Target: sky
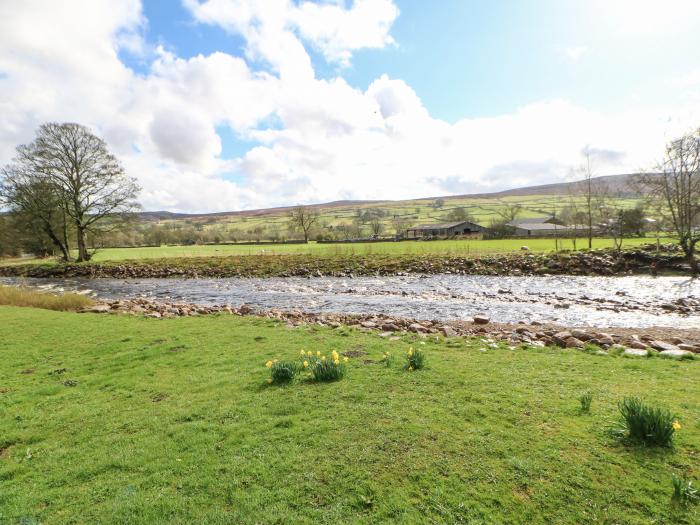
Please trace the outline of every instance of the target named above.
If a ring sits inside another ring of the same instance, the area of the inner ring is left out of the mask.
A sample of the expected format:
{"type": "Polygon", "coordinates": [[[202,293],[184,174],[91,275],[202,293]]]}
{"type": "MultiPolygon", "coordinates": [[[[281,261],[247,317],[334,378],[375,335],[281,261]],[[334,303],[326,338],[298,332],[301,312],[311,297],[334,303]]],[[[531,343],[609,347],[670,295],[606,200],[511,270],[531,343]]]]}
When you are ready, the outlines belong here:
{"type": "Polygon", "coordinates": [[[669,139],[700,126],[700,8],[698,0],[436,0],[61,0],[0,0],[0,165],[11,161],[16,146],[31,141],[38,126],[46,121],[80,122],[102,137],[142,188],[140,199],[144,209],[202,213],[354,199],[401,199],[482,192],[577,179],[585,148],[592,152],[595,174],[604,175],[653,169],[669,139]]]}

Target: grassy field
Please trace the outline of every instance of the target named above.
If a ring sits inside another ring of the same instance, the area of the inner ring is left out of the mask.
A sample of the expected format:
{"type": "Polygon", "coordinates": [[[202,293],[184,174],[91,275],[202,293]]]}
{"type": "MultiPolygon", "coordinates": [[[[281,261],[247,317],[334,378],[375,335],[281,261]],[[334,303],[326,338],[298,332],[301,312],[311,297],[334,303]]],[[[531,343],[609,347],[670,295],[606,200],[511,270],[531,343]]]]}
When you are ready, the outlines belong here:
{"type": "MultiPolygon", "coordinates": [[[[169,258],[178,257],[196,257],[273,254],[308,254],[322,256],[344,255],[395,254],[408,254],[417,255],[426,254],[483,255],[516,252],[523,246],[528,246],[532,252],[549,252],[555,250],[555,239],[505,239],[503,240],[458,240],[393,242],[342,244],[319,244],[315,243],[266,246],[244,245],[205,245],[126,248],[109,248],[98,250],[93,259],[94,262],[169,258]]],[[[656,242],[655,238],[633,238],[624,240],[623,247],[630,247],[656,242]]],[[[8,265],[21,263],[46,262],[40,259],[4,259],[0,263],[8,265]]],[[[594,248],[613,247],[612,239],[597,238],[594,242],[594,248]]],[[[572,250],[574,242],[570,239],[560,239],[560,248],[572,250]]],[[[577,239],[577,249],[587,247],[586,239],[577,239]]],[[[673,242],[664,238],[660,242],[673,242]]]]}
{"type": "Polygon", "coordinates": [[[158,320],[0,307],[0,523],[473,523],[618,523],[699,523],[698,506],[681,510],[670,503],[673,473],[700,478],[700,361],[603,357],[570,350],[489,348],[481,342],[460,340],[390,341],[371,334],[309,326],[291,330],[273,321],[255,318],[211,317],[158,320]],[[649,449],[621,444],[607,433],[619,399],[633,394],[674,411],[682,424],[673,449],[649,449]],[[350,360],[347,377],[339,383],[315,384],[303,379],[285,387],[267,386],[266,359],[295,357],[300,348],[329,353],[333,350],[368,352],[350,360]],[[411,343],[428,354],[428,368],[409,374],[398,361],[390,368],[375,363],[386,350],[399,357],[411,343]],[[577,397],[586,389],[594,393],[591,414],[579,414],[577,397]]]}

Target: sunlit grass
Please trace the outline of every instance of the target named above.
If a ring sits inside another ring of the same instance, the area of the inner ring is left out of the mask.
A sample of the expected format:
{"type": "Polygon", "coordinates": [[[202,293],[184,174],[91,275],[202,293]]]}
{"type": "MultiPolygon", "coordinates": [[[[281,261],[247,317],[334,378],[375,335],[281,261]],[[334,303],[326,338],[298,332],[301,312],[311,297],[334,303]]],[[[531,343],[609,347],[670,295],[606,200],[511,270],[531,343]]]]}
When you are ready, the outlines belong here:
{"type": "MultiPolygon", "coordinates": [[[[201,245],[123,248],[109,248],[98,250],[92,262],[102,262],[147,259],[252,255],[301,254],[323,256],[371,255],[376,254],[398,255],[402,254],[415,255],[441,255],[472,256],[520,252],[523,246],[536,253],[556,251],[557,247],[561,250],[574,250],[574,243],[572,239],[559,239],[557,244],[553,239],[533,239],[467,240],[411,241],[393,242],[338,244],[322,244],[316,243],[263,246],[247,245],[201,245]]],[[[624,240],[623,249],[656,242],[656,238],[632,238],[624,240]]],[[[596,238],[593,243],[594,249],[614,247],[612,239],[596,238]]],[[[37,263],[48,262],[44,259],[35,259],[9,260],[0,260],[0,264],[37,263]]],[[[575,246],[579,250],[587,248],[587,239],[578,239],[575,246]]],[[[672,239],[662,238],[661,243],[672,242],[672,239]]]]}
{"type": "Polygon", "coordinates": [[[0,523],[137,523],[141,524],[310,523],[486,523],[578,525],[584,523],[698,523],[698,507],[672,506],[670,480],[673,472],[700,478],[700,361],[636,360],[552,348],[487,348],[478,340],[429,338],[407,335],[393,341],[373,333],[308,326],[293,329],[269,319],[222,316],[160,320],[123,316],[77,314],[0,306],[0,523]],[[630,446],[608,436],[608,424],[617,416],[619,399],[640,395],[672,410],[683,424],[670,450],[630,446]],[[299,356],[301,349],[328,356],[351,354],[344,380],[326,383],[303,378],[270,388],[265,361],[299,356]],[[427,366],[418,373],[406,373],[403,360],[387,367],[382,359],[387,352],[402,357],[411,346],[429,355],[427,366]],[[596,393],[595,411],[582,418],[575,399],[586,388],[596,393]]]}

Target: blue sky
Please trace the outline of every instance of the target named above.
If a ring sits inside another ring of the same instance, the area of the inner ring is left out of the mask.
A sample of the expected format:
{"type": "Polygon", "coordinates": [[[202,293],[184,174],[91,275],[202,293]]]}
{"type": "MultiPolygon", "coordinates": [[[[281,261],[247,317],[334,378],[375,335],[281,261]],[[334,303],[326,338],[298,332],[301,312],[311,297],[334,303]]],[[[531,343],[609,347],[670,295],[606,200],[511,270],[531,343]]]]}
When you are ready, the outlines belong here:
{"type": "MultiPolygon", "coordinates": [[[[559,98],[601,109],[648,102],[663,102],[665,79],[679,77],[687,72],[693,49],[700,47],[700,31],[691,30],[674,33],[671,38],[661,38],[653,31],[623,31],[602,7],[604,3],[585,0],[501,0],[497,2],[478,0],[442,0],[438,3],[419,0],[396,0],[400,13],[390,32],[398,44],[381,49],[367,49],[354,52],[351,68],[338,68],[310,50],[317,76],[325,79],[340,75],[356,88],[364,89],[381,74],[405,80],[416,92],[434,117],[454,122],[466,117],[483,117],[507,113],[536,100],[559,98]],[[582,56],[574,61],[566,53],[572,48],[582,48],[582,56]]],[[[244,56],[245,39],[215,26],[197,24],[187,9],[177,2],[160,0],[144,0],[144,14],[148,21],[147,37],[150,42],[165,45],[184,58],[219,51],[244,56]]],[[[148,64],[132,61],[135,69],[142,70],[148,64]]]]}
{"type": "Polygon", "coordinates": [[[486,191],[575,179],[586,145],[601,154],[594,161],[596,174],[623,173],[653,167],[669,138],[700,125],[700,3],[696,0],[439,0],[65,0],[61,4],[36,2],[0,6],[0,97],[7,126],[0,130],[0,163],[9,160],[16,145],[30,140],[38,124],[49,119],[84,122],[102,135],[141,184],[144,208],[180,211],[219,211],[350,198],[396,199],[486,191]]]}

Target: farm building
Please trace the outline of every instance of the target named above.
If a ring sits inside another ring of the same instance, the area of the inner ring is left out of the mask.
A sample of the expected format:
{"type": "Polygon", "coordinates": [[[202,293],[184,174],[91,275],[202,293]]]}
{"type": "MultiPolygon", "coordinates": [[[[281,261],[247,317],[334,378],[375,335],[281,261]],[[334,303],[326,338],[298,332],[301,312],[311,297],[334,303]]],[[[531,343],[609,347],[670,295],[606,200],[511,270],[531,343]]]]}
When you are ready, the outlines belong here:
{"type": "Polygon", "coordinates": [[[577,226],[567,225],[557,217],[546,217],[523,219],[518,219],[506,224],[514,229],[514,235],[520,237],[524,236],[529,237],[542,237],[560,235],[574,235],[583,234],[584,226],[576,225],[577,226]]]}
{"type": "Polygon", "coordinates": [[[415,226],[406,230],[406,238],[411,239],[434,237],[451,237],[465,235],[476,235],[484,233],[487,229],[480,225],[467,221],[437,224],[428,224],[415,226]]]}

